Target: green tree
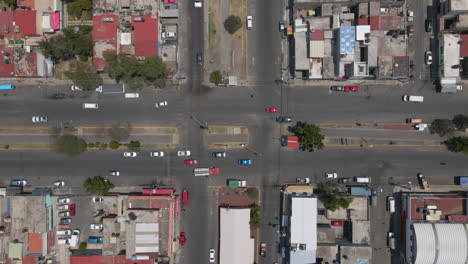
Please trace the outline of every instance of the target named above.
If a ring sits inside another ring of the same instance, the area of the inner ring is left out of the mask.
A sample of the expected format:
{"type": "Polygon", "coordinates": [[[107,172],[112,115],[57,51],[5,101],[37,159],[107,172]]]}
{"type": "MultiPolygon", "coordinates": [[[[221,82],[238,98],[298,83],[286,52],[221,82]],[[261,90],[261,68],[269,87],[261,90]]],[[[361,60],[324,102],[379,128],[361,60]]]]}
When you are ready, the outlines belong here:
{"type": "Polygon", "coordinates": [[[109,147],[112,149],[118,149],[120,147],[120,143],[116,141],[112,141],[109,143],[109,147]]]}
{"type": "Polygon", "coordinates": [[[17,5],[16,0],[4,0],[2,1],[10,7],[10,8],[15,9],[16,9],[17,5]]]}
{"type": "Polygon", "coordinates": [[[165,64],[160,57],[146,57],[141,65],[140,69],[141,76],[146,82],[155,86],[161,88],[165,87],[168,73],[168,70],[165,64]]]}
{"type": "Polygon", "coordinates": [[[313,124],[309,124],[305,122],[297,122],[295,127],[291,129],[295,135],[299,137],[299,143],[302,149],[308,150],[309,152],[313,152],[317,149],[323,149],[324,147],[323,141],[325,137],[320,133],[321,129],[317,126],[313,124]]]}
{"type": "Polygon", "coordinates": [[[100,75],[96,71],[94,67],[84,63],[76,62],[73,66],[73,70],[64,73],[70,79],[79,87],[84,90],[94,90],[103,83],[100,75]]]}
{"type": "Polygon", "coordinates": [[[456,152],[462,152],[466,154],[468,154],[468,137],[454,137],[450,139],[443,142],[447,147],[449,151],[456,152]]]}
{"type": "Polygon", "coordinates": [[[79,247],[79,251],[85,251],[87,248],[87,243],[85,242],[81,242],[83,243],[80,243],[79,247]]]}
{"type": "Polygon", "coordinates": [[[210,81],[216,85],[220,84],[222,81],[222,75],[220,71],[215,71],[210,74],[210,81]]]}
{"type": "Polygon", "coordinates": [[[71,16],[75,18],[81,18],[83,11],[90,10],[92,9],[92,0],[75,0],[67,5],[67,13],[71,16]]]}
{"type": "Polygon", "coordinates": [[[130,141],[130,142],[127,146],[129,150],[138,150],[141,146],[140,142],[138,141],[130,141]]]}
{"type": "Polygon", "coordinates": [[[260,206],[256,204],[252,205],[250,209],[251,209],[250,214],[250,219],[249,224],[251,229],[257,229],[260,227],[261,223],[261,215],[260,206]]]}
{"type": "Polygon", "coordinates": [[[130,123],[128,122],[125,124],[116,124],[111,126],[108,130],[108,134],[111,139],[117,141],[125,141],[129,138],[132,128],[130,123]]]}
{"type": "Polygon", "coordinates": [[[342,191],[340,186],[336,182],[326,181],[327,182],[322,182],[318,184],[319,195],[319,199],[323,202],[325,208],[329,210],[334,211],[340,208],[344,209],[348,208],[353,199],[349,194],[344,194],[342,191]]]}
{"type": "Polygon", "coordinates": [[[227,31],[231,34],[233,34],[242,27],[242,23],[241,18],[237,16],[231,15],[224,21],[224,26],[226,30],[227,31]]]}
{"type": "Polygon", "coordinates": [[[45,57],[50,58],[55,62],[62,60],[66,61],[74,58],[79,55],[90,57],[93,55],[93,47],[94,45],[91,33],[86,31],[76,30],[71,27],[69,27],[62,30],[62,34],[58,34],[50,38],[47,38],[39,42],[39,47],[42,53],[45,57]]]}
{"type": "Polygon", "coordinates": [[[85,151],[87,147],[87,145],[85,141],[84,140],[73,135],[64,135],[57,137],[53,145],[56,152],[71,157],[73,157],[85,151]]]}
{"type": "Polygon", "coordinates": [[[458,130],[464,130],[468,128],[468,116],[461,114],[454,116],[453,120],[453,123],[458,130]]]}
{"type": "Polygon", "coordinates": [[[435,119],[431,124],[430,128],[430,132],[433,134],[437,134],[442,137],[447,135],[451,135],[455,132],[455,128],[453,123],[452,120],[446,119],[435,119]]]}
{"type": "Polygon", "coordinates": [[[107,180],[100,176],[96,176],[92,178],[89,178],[85,181],[83,185],[86,190],[86,192],[90,194],[103,195],[109,192],[110,189],[114,187],[114,185],[107,180]]]}

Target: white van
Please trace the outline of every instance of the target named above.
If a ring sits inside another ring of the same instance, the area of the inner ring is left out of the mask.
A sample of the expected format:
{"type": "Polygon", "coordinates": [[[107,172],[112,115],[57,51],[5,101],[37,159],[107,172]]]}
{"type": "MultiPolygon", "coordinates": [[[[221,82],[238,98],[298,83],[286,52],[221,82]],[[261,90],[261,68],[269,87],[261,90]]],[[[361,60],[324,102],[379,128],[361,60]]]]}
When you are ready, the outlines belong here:
{"type": "Polygon", "coordinates": [[[98,109],[98,104],[96,103],[83,103],[83,108],[86,109],[98,109]]]}
{"type": "Polygon", "coordinates": [[[125,98],[139,98],[139,93],[125,93],[125,98]]]}
{"type": "Polygon", "coordinates": [[[75,229],[72,234],[70,242],[70,246],[72,247],[76,247],[78,245],[80,238],[80,231],[77,229],[75,229]]]}
{"type": "Polygon", "coordinates": [[[422,96],[416,96],[408,95],[404,95],[403,97],[403,101],[408,102],[417,102],[422,103],[424,101],[424,97],[422,96]]]}
{"type": "Polygon", "coordinates": [[[388,210],[392,213],[396,212],[395,211],[395,200],[394,198],[390,196],[390,197],[387,198],[387,204],[388,210]]]}
{"type": "Polygon", "coordinates": [[[371,179],[369,177],[361,176],[355,176],[354,178],[355,182],[360,183],[370,183],[371,179]]]}
{"type": "Polygon", "coordinates": [[[253,25],[253,17],[251,16],[247,16],[247,29],[252,29],[253,25]]]}

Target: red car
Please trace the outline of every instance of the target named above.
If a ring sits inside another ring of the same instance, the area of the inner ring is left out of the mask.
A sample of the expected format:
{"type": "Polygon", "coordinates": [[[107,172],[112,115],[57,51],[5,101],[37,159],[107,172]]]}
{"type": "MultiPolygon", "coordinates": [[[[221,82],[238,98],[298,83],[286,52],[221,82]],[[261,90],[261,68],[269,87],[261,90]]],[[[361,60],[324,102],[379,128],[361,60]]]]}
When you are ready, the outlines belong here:
{"type": "Polygon", "coordinates": [[[187,165],[197,165],[198,163],[199,162],[195,159],[186,159],[188,160],[184,160],[184,164],[187,165]]]}
{"type": "Polygon", "coordinates": [[[184,189],[182,193],[182,205],[189,205],[189,194],[187,189],[184,189]]]}
{"type": "Polygon", "coordinates": [[[265,108],[265,112],[273,113],[277,112],[277,109],[273,107],[269,107],[271,108],[265,108]]]}
{"type": "Polygon", "coordinates": [[[70,204],[69,209],[70,216],[75,216],[76,214],[76,204],[70,204]]]}
{"type": "Polygon", "coordinates": [[[333,221],[331,222],[332,226],[344,226],[344,221],[333,221]]]}
{"type": "Polygon", "coordinates": [[[180,245],[185,245],[186,241],[186,236],[185,232],[180,232],[179,241],[180,245]]]}
{"type": "Polygon", "coordinates": [[[344,89],[345,92],[355,92],[359,91],[359,87],[357,86],[345,86],[344,89]]]}

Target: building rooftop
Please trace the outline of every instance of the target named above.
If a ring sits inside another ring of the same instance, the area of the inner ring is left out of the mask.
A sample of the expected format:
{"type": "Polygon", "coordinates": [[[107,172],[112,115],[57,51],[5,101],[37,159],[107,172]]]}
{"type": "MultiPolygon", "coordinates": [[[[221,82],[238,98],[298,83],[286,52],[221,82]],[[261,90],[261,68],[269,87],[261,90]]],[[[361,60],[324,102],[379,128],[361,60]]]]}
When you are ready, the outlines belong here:
{"type": "Polygon", "coordinates": [[[450,10],[453,11],[467,11],[468,9],[468,1],[464,0],[451,0],[449,1],[450,5],[450,10]]]}
{"type": "Polygon", "coordinates": [[[254,252],[256,252],[255,248],[254,241],[250,234],[250,228],[249,224],[250,218],[250,208],[237,209],[225,208],[220,208],[220,237],[219,262],[227,264],[232,263],[232,264],[243,263],[254,263],[254,252]],[[242,251],[242,255],[238,253],[242,251]]]}
{"type": "Polygon", "coordinates": [[[306,33],[302,32],[296,32],[295,34],[294,32],[295,44],[295,69],[298,70],[309,70],[309,61],[307,57],[307,50],[306,33]]]}
{"type": "Polygon", "coordinates": [[[468,34],[459,34],[460,38],[462,41],[461,45],[460,46],[460,57],[468,57],[468,34]]]}
{"type": "Polygon", "coordinates": [[[117,15],[110,14],[108,15],[98,15],[93,17],[93,29],[92,33],[94,42],[95,42],[93,54],[94,56],[94,63],[98,71],[99,70],[103,70],[106,64],[103,56],[107,53],[117,53],[117,30],[120,25],[120,21],[117,15]]]}
{"type": "Polygon", "coordinates": [[[339,37],[340,43],[340,54],[354,54],[355,50],[355,40],[356,28],[353,26],[342,26],[344,27],[340,27],[339,33],[340,35],[340,39],[339,37]]]}
{"type": "Polygon", "coordinates": [[[2,34],[6,39],[20,39],[30,35],[37,35],[36,26],[36,11],[3,11],[0,17],[0,28],[2,28],[2,34]],[[3,29],[6,25],[7,29],[7,33],[3,29]]]}
{"type": "MultiPolygon", "coordinates": [[[[370,16],[369,21],[369,25],[371,26],[371,30],[384,30],[401,29],[403,28],[403,24],[402,19],[400,16],[370,16]]],[[[363,20],[359,20],[359,25],[368,25],[366,24],[364,18],[363,20]]]]}
{"type": "Polygon", "coordinates": [[[34,233],[30,232],[29,234],[28,232],[28,254],[38,254],[42,255],[43,244],[42,235],[41,233],[34,233]]]}
{"type": "Polygon", "coordinates": [[[146,20],[143,22],[136,22],[132,18],[132,25],[134,28],[134,41],[135,51],[134,56],[149,57],[154,57],[158,56],[158,18],[154,15],[146,15],[140,16],[146,20]]]}
{"type": "Polygon", "coordinates": [[[346,246],[342,245],[341,247],[340,245],[340,254],[341,264],[357,264],[355,263],[364,264],[368,264],[372,258],[372,248],[369,246],[358,246],[352,245],[346,246]],[[343,257],[346,256],[346,258],[343,257]]]}
{"type": "Polygon", "coordinates": [[[313,197],[291,197],[290,243],[290,263],[295,264],[310,263],[310,260],[315,260],[317,247],[317,198],[313,197]]]}
{"type": "Polygon", "coordinates": [[[135,260],[127,259],[124,255],[112,256],[106,256],[96,255],[94,256],[70,256],[70,264],[154,264],[154,259],[142,260],[135,260]]]}
{"type": "Polygon", "coordinates": [[[460,39],[458,34],[442,34],[443,52],[442,51],[443,57],[443,63],[441,63],[443,67],[443,72],[441,75],[444,77],[459,77],[460,73],[458,65],[460,64],[459,57],[460,59],[460,48],[458,43],[460,39]]]}
{"type": "Polygon", "coordinates": [[[425,219],[424,211],[422,209],[426,208],[429,205],[434,205],[438,208],[436,210],[441,212],[440,216],[440,220],[448,220],[450,215],[466,215],[466,209],[464,209],[464,205],[467,199],[462,198],[458,198],[435,196],[427,196],[423,197],[411,197],[410,200],[411,211],[409,216],[412,221],[425,219]]]}

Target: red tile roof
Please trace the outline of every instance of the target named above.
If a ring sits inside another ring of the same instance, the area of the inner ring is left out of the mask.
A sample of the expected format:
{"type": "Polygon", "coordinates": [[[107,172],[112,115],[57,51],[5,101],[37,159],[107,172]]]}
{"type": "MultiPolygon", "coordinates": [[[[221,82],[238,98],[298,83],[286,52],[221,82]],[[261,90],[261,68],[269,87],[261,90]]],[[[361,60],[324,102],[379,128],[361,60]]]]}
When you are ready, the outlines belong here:
{"type": "Polygon", "coordinates": [[[36,264],[36,257],[34,256],[23,256],[22,260],[22,264],[36,264]]]}
{"type": "Polygon", "coordinates": [[[35,0],[17,0],[16,3],[17,1],[17,6],[20,7],[30,7],[31,9],[35,9],[35,0]]]}
{"type": "Polygon", "coordinates": [[[42,237],[40,233],[34,233],[30,232],[29,234],[28,232],[28,243],[29,241],[28,252],[29,254],[34,253],[42,253],[42,237]]]}
{"type": "Polygon", "coordinates": [[[437,196],[432,199],[428,197],[422,198],[411,198],[411,220],[424,220],[424,215],[420,212],[418,212],[418,208],[422,208],[428,205],[436,205],[438,210],[442,212],[441,216],[441,220],[447,220],[449,215],[464,215],[463,206],[464,202],[464,198],[448,198],[437,196]]]}
{"type": "Polygon", "coordinates": [[[14,49],[6,47],[6,45],[0,45],[0,52],[5,52],[10,54],[10,62],[9,64],[5,64],[3,59],[5,55],[0,53],[0,77],[14,77],[15,75],[14,53],[14,49]]]}
{"type": "Polygon", "coordinates": [[[106,65],[106,63],[104,59],[104,55],[108,53],[111,53],[116,54],[116,45],[117,45],[115,41],[111,41],[104,44],[108,46],[108,49],[105,49],[101,52],[97,52],[95,46],[93,53],[93,61],[95,66],[97,70],[103,70],[106,65]]]}
{"type": "Polygon", "coordinates": [[[93,17],[93,33],[92,31],[94,41],[116,41],[117,39],[117,29],[120,24],[119,17],[116,15],[99,15],[93,17]],[[111,18],[115,20],[112,22],[103,22],[102,19],[105,18],[111,18]]]}
{"type": "Polygon", "coordinates": [[[358,25],[369,25],[369,17],[362,17],[364,18],[359,18],[358,21],[358,25]]]}
{"type": "Polygon", "coordinates": [[[460,39],[461,39],[463,43],[460,46],[460,57],[468,57],[468,34],[460,34],[460,39]]]}
{"type": "Polygon", "coordinates": [[[324,30],[322,29],[313,29],[315,30],[311,31],[310,36],[310,40],[322,40],[326,39],[324,37],[324,30]]]}
{"type": "Polygon", "coordinates": [[[144,260],[136,260],[126,259],[124,255],[112,256],[107,256],[96,255],[92,256],[70,256],[70,264],[152,264],[154,263],[154,259],[144,260]]]}
{"type": "Polygon", "coordinates": [[[25,36],[32,35],[37,35],[36,28],[36,11],[7,11],[1,13],[0,18],[0,27],[2,30],[1,34],[5,36],[5,38],[21,39],[25,36]],[[19,33],[15,33],[13,26],[13,23],[19,27],[19,33]],[[3,32],[3,25],[7,25],[9,29],[9,33],[3,32]]]}
{"type": "Polygon", "coordinates": [[[154,57],[158,56],[158,20],[156,16],[148,15],[140,16],[144,18],[146,22],[134,22],[133,17],[132,18],[132,25],[134,28],[134,41],[135,51],[134,55],[137,56],[150,57],[154,57]]]}

